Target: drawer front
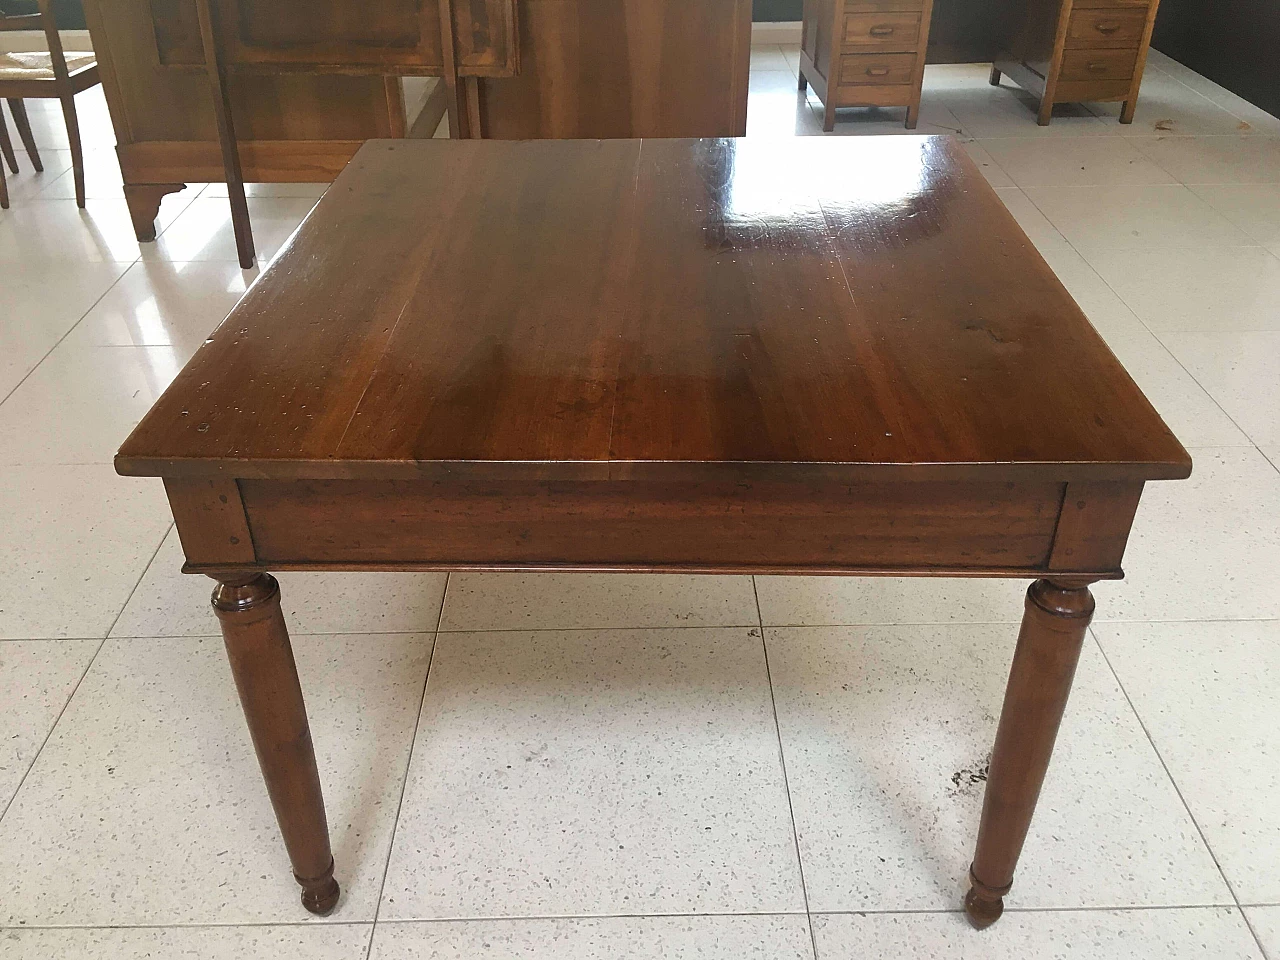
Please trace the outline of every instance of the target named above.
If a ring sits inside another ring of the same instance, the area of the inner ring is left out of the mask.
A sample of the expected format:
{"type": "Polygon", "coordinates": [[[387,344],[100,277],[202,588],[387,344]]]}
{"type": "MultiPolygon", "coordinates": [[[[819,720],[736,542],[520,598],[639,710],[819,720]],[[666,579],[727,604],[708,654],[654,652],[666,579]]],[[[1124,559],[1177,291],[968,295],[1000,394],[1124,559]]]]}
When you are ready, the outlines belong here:
{"type": "Polygon", "coordinates": [[[911,52],[915,50],[920,40],[921,14],[906,12],[889,12],[885,13],[860,13],[846,15],[844,27],[844,43],[847,47],[874,48],[887,51],[911,52]]]}
{"type": "Polygon", "coordinates": [[[1070,19],[1066,47],[1071,48],[1136,48],[1140,43],[1146,26],[1147,12],[1143,9],[1110,7],[1106,8],[1074,10],[1070,19]]]}
{"type": "MultiPolygon", "coordinates": [[[[1063,497],[1062,483],[744,483],[589,482],[341,481],[240,481],[240,487],[258,562],[276,568],[334,563],[446,568],[663,569],[817,571],[859,570],[997,570],[1033,572],[1049,568],[1063,497]]],[[[1115,570],[1123,544],[1097,560],[1098,536],[1110,532],[1105,525],[1089,524],[1094,541],[1074,544],[1082,566],[1115,570]]]]}
{"type": "Polygon", "coordinates": [[[1127,80],[1133,77],[1139,51],[1135,48],[1127,50],[1101,50],[1079,49],[1065,51],[1060,74],[1061,80],[1127,80]]]}
{"type": "Polygon", "coordinates": [[[915,53],[899,54],[848,54],[841,57],[840,69],[838,82],[839,86],[870,85],[886,86],[912,83],[916,59],[915,53]]]}
{"type": "Polygon", "coordinates": [[[1055,89],[1055,102],[1100,102],[1119,101],[1127,99],[1131,89],[1132,77],[1116,80],[1095,79],[1087,80],[1070,80],[1060,79],[1055,89]]]}
{"type": "Polygon", "coordinates": [[[844,13],[849,14],[896,12],[922,12],[924,0],[845,0],[844,13]]]}
{"type": "Polygon", "coordinates": [[[1073,10],[1101,8],[1140,8],[1145,12],[1150,8],[1152,0],[1073,0],[1073,10]]]}

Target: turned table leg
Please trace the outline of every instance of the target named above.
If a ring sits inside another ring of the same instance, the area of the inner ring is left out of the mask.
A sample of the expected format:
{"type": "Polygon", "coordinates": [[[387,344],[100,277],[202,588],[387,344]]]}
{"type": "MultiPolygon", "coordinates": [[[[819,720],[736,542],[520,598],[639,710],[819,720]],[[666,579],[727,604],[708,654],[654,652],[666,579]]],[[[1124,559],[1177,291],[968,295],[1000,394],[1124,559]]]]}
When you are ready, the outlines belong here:
{"type": "Polygon", "coordinates": [[[1003,897],[1010,891],[1015,868],[1030,824],[1068,698],[1085,633],[1095,607],[1088,586],[1041,580],[1034,581],[1027,593],[1025,611],[1007,686],[989,771],[975,855],[970,871],[971,888],[963,903],[971,923],[980,930],[996,921],[1003,911],[1003,897]]]}
{"type": "Polygon", "coordinates": [[[221,625],[231,668],[269,794],[298,883],[302,886],[301,902],[309,912],[324,915],[335,909],[340,891],[335,880],[324,804],[306,712],[289,638],[281,610],[278,581],[266,573],[219,581],[213,592],[212,603],[221,625]]]}

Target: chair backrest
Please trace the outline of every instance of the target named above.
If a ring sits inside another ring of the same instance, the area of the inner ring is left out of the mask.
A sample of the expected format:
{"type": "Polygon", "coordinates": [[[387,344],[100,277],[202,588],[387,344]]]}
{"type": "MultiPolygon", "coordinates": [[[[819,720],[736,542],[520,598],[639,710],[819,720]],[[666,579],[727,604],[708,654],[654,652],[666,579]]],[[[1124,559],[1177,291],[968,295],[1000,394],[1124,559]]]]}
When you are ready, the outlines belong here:
{"type": "Polygon", "coordinates": [[[38,12],[29,14],[7,15],[0,11],[0,32],[43,30],[51,59],[51,65],[56,81],[63,82],[68,80],[68,71],[60,36],[52,6],[52,0],[37,0],[38,12]]]}

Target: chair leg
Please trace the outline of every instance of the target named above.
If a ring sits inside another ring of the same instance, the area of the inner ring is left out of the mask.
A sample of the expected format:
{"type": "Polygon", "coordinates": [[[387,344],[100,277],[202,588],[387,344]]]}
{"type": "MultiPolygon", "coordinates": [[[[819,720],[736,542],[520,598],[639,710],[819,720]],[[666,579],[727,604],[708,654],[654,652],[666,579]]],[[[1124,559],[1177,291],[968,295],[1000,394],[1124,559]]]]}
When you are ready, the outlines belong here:
{"type": "Polygon", "coordinates": [[[0,150],[11,171],[16,175],[19,171],[13,147],[2,112],[0,112],[0,150]]]}
{"type": "Polygon", "coordinates": [[[86,203],[86,194],[83,153],[74,98],[74,94],[68,93],[60,97],[63,110],[71,154],[77,206],[84,209],[86,203]]]}
{"type": "Polygon", "coordinates": [[[8,104],[21,140],[36,172],[43,172],[43,167],[33,135],[23,99],[10,98],[8,104]]]}
{"type": "Polygon", "coordinates": [[[240,266],[244,269],[251,269],[255,262],[255,250],[231,105],[225,74],[219,55],[213,10],[208,0],[196,0],[196,5],[212,98],[227,187],[232,223],[240,266]]]}
{"type": "Polygon", "coordinates": [[[0,209],[8,209],[10,204],[4,167],[0,163],[0,209]]]}

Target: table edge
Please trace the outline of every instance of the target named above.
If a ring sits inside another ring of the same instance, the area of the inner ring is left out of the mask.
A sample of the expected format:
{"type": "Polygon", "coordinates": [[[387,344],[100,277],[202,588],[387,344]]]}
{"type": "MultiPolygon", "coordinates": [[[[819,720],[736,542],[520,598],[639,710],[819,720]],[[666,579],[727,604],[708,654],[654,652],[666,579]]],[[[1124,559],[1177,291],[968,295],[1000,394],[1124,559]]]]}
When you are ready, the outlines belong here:
{"type": "Polygon", "coordinates": [[[1107,461],[1103,462],[1012,462],[876,463],[713,461],[390,461],[258,459],[180,459],[117,455],[113,464],[118,475],[136,477],[241,479],[291,481],[316,480],[425,480],[440,479],[578,481],[654,481],[687,482],[736,480],[785,482],[956,481],[1134,482],[1187,479],[1192,473],[1192,461],[1184,449],[1182,459],[1158,462],[1107,461]]]}

